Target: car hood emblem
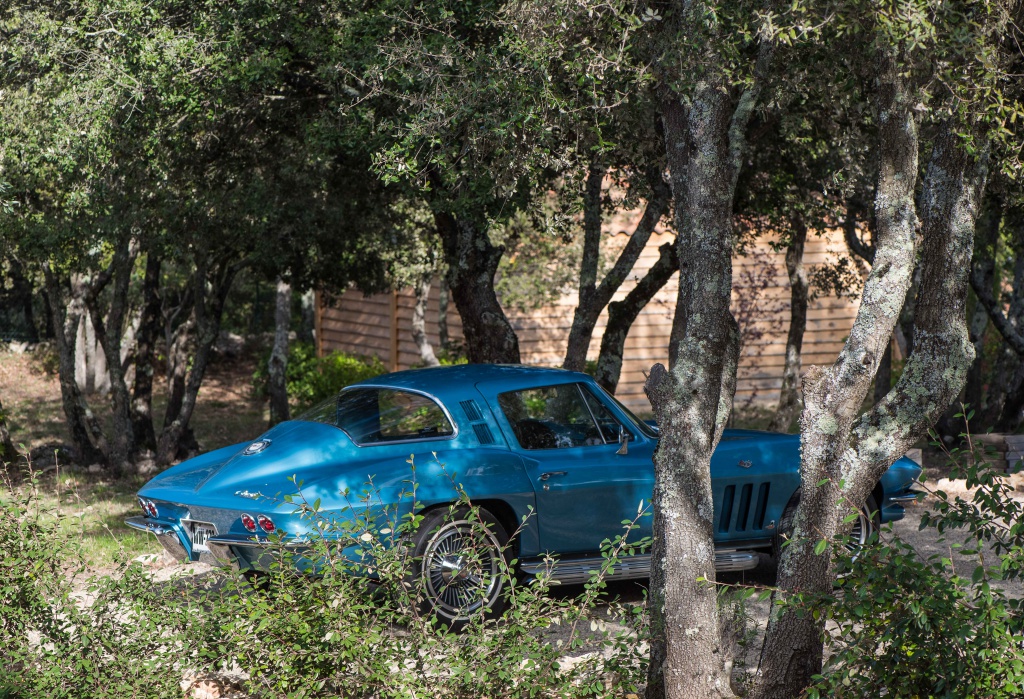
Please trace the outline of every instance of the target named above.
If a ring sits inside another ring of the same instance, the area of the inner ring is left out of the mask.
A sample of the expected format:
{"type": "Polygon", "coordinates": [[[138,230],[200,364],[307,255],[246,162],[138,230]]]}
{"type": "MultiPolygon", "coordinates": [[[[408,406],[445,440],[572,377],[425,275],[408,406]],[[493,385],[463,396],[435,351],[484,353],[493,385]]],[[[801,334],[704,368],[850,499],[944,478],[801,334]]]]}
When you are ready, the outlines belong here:
{"type": "Polygon", "coordinates": [[[243,455],[252,455],[260,453],[269,447],[271,443],[271,439],[260,439],[248,445],[243,451],[243,455]]]}

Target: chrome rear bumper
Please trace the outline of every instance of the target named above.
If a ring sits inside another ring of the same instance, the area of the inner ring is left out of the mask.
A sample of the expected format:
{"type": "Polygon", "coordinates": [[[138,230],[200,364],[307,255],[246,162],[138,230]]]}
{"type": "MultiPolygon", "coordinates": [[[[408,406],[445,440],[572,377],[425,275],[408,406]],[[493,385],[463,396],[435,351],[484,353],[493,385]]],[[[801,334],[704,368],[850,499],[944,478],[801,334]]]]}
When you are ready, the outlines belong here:
{"type": "Polygon", "coordinates": [[[155,521],[139,516],[125,520],[126,525],[134,529],[154,534],[165,550],[178,561],[191,561],[190,555],[181,541],[177,531],[172,525],[155,521]]]}

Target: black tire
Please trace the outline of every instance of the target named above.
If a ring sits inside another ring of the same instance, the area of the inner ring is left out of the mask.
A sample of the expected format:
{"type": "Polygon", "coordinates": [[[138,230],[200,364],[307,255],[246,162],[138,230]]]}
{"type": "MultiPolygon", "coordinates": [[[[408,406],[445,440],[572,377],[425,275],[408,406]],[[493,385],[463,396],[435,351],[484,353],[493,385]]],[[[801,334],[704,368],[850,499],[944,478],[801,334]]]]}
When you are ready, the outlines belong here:
{"type": "Polygon", "coordinates": [[[439,623],[458,629],[480,615],[498,617],[504,609],[506,580],[508,572],[508,532],[488,510],[459,507],[453,510],[441,508],[427,512],[411,542],[412,552],[411,580],[419,596],[421,613],[432,614],[439,623]]]}
{"type": "MultiPolygon", "coordinates": [[[[869,495],[849,535],[851,540],[847,547],[851,551],[855,551],[866,544],[870,536],[880,527],[880,517],[877,504],[873,495],[869,495]]],[[[784,542],[792,536],[795,514],[800,501],[800,494],[798,490],[791,498],[780,518],[772,544],[772,556],[777,564],[780,560],[784,542]]]]}

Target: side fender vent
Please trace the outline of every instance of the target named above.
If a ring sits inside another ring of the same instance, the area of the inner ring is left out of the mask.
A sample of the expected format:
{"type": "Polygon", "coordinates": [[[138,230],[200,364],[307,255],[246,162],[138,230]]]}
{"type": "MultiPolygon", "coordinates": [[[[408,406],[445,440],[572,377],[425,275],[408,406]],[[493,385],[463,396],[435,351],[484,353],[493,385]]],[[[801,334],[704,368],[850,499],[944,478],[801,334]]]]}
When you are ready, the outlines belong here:
{"type": "Polygon", "coordinates": [[[495,443],[494,436],[486,423],[478,423],[472,425],[478,440],[481,444],[491,444],[495,443]]]}

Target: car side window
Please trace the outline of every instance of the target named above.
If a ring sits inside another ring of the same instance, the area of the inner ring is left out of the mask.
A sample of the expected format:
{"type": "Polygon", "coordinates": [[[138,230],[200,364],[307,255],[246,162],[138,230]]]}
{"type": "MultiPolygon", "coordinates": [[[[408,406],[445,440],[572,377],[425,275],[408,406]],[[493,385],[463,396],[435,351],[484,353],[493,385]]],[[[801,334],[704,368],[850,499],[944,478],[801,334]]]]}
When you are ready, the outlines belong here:
{"type": "Polygon", "coordinates": [[[361,445],[452,436],[455,432],[453,426],[440,406],[427,396],[407,391],[387,388],[368,387],[349,389],[338,395],[336,410],[336,426],[345,431],[355,443],[361,445]]]}
{"type": "Polygon", "coordinates": [[[583,446],[602,445],[606,443],[577,384],[564,384],[555,386],[505,393],[498,395],[498,403],[509,422],[521,447],[528,450],[557,449],[583,446]]]}
{"type": "MultiPolygon", "coordinates": [[[[619,441],[619,433],[622,426],[620,422],[608,408],[585,386],[581,386],[580,390],[599,428],[602,437],[606,443],[613,443],[619,441]]],[[[629,438],[633,438],[631,433],[629,438]]]]}

